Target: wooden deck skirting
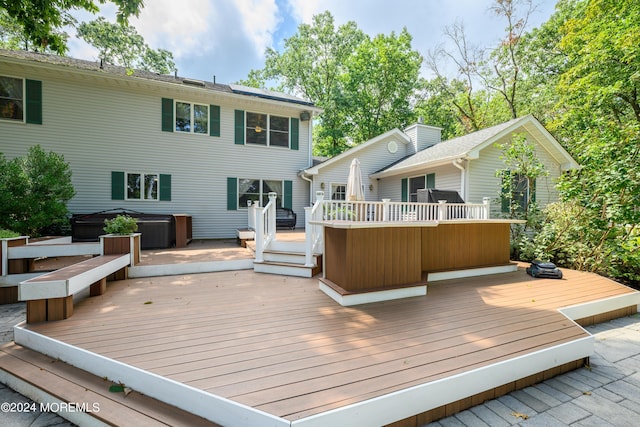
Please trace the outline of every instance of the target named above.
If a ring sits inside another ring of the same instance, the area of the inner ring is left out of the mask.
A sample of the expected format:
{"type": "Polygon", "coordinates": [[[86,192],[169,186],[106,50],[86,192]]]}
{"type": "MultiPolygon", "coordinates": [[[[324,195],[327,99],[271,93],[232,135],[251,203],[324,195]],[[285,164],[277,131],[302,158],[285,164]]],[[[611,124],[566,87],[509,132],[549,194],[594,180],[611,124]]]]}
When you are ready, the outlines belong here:
{"type": "Polygon", "coordinates": [[[405,226],[383,224],[363,224],[325,223],[325,278],[347,292],[363,292],[388,289],[400,286],[406,287],[423,280],[423,272],[451,271],[509,265],[509,248],[510,226],[509,222],[471,221],[460,221],[448,223],[416,223],[405,226]]]}

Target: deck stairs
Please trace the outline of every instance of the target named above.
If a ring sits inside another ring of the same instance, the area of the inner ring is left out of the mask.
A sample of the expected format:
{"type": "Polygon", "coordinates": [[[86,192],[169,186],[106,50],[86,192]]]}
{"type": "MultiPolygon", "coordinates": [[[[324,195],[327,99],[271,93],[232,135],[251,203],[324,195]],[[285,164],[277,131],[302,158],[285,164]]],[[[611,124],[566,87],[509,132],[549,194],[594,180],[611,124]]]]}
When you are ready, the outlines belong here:
{"type": "MultiPolygon", "coordinates": [[[[302,277],[313,277],[322,271],[322,254],[314,254],[312,258],[312,266],[307,266],[305,262],[305,242],[289,241],[281,241],[275,240],[270,243],[263,253],[263,262],[254,261],[254,272],[302,277]]],[[[246,246],[255,252],[255,242],[249,240],[246,246]]]]}
{"type": "Polygon", "coordinates": [[[11,342],[0,346],[0,381],[21,394],[39,403],[34,407],[47,409],[78,425],[91,426],[126,425],[151,426],[200,426],[215,427],[217,424],[142,394],[134,390],[126,394],[122,391],[111,389],[112,382],[65,363],[11,342]]]}

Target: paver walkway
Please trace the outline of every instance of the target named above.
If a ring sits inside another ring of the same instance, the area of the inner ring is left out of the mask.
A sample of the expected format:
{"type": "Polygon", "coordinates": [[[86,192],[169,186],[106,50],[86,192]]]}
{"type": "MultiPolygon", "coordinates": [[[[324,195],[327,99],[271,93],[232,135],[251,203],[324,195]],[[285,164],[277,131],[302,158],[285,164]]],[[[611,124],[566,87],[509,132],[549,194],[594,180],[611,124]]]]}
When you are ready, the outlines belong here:
{"type": "MultiPolygon", "coordinates": [[[[488,426],[495,427],[515,425],[528,426],[637,426],[640,419],[640,314],[585,328],[595,336],[595,355],[591,357],[591,368],[577,370],[485,403],[428,425],[433,426],[488,426]]],[[[55,414],[35,412],[26,413],[0,413],[0,425],[17,427],[36,426],[74,426],[55,414]]],[[[12,326],[23,320],[25,315],[24,303],[0,306],[0,343],[13,339],[12,326]]],[[[29,402],[26,398],[0,383],[0,402],[29,402]]]]}
{"type": "Polygon", "coordinates": [[[496,427],[513,425],[530,426],[612,426],[619,427],[640,425],[640,314],[635,315],[592,326],[585,328],[595,336],[595,354],[590,359],[590,369],[585,368],[574,371],[487,402],[431,424],[428,426],[487,426],[496,427]]]}

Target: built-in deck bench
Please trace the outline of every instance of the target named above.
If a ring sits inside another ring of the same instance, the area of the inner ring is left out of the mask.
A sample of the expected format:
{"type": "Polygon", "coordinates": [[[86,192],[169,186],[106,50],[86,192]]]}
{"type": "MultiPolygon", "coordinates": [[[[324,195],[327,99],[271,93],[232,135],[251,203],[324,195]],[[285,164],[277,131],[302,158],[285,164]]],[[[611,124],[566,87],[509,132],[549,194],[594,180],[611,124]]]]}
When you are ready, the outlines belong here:
{"type": "Polygon", "coordinates": [[[21,282],[18,290],[19,300],[27,302],[27,323],[31,323],[66,319],[73,314],[73,295],[89,287],[91,296],[100,295],[106,290],[106,281],[108,276],[116,274],[116,279],[125,279],[127,266],[132,262],[129,254],[116,254],[114,255],[101,255],[49,273],[21,282]]]}

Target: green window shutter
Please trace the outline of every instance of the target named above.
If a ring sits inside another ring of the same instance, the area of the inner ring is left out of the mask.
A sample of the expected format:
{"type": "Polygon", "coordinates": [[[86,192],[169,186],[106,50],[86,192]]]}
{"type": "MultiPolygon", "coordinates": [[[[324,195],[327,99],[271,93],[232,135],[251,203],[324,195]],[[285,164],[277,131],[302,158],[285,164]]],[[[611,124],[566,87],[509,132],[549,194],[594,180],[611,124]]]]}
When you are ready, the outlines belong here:
{"type": "Polygon", "coordinates": [[[34,80],[26,80],[25,84],[26,90],[25,99],[26,115],[25,122],[32,124],[42,124],[42,82],[34,80]]]}
{"type": "Polygon", "coordinates": [[[113,171],[111,173],[111,200],[124,200],[125,192],[125,172],[113,171]]]}
{"type": "Polygon", "coordinates": [[[505,170],[502,175],[501,192],[501,211],[504,213],[510,213],[511,196],[509,193],[511,186],[511,174],[509,170],[505,170]]]}
{"type": "Polygon", "coordinates": [[[162,98],[162,131],[167,132],[173,132],[175,124],[174,121],[174,104],[173,99],[166,98],[162,98]]]}
{"type": "Polygon", "coordinates": [[[235,110],[235,126],[234,124],[235,132],[235,136],[234,143],[240,145],[245,145],[245,116],[243,110],[235,110]]]}
{"type": "Polygon", "coordinates": [[[160,174],[159,179],[159,200],[164,201],[171,201],[171,175],[167,174],[160,174]]]}
{"type": "Polygon", "coordinates": [[[435,173],[431,173],[426,175],[426,187],[424,188],[431,189],[435,188],[435,173]]]}
{"type": "Polygon", "coordinates": [[[237,204],[238,200],[238,182],[237,178],[233,177],[227,177],[227,210],[238,210],[237,204]]]}
{"type": "Polygon", "coordinates": [[[401,180],[401,201],[403,202],[407,202],[408,200],[408,178],[405,178],[401,180]]]}
{"type": "Polygon", "coordinates": [[[285,208],[292,209],[292,181],[289,181],[285,180],[284,182],[283,195],[283,207],[285,208]]]}
{"type": "Polygon", "coordinates": [[[295,118],[291,118],[290,121],[290,146],[291,150],[299,150],[299,119],[295,118]]]}
{"type": "Polygon", "coordinates": [[[210,136],[220,137],[220,106],[210,105],[210,136]]]}

